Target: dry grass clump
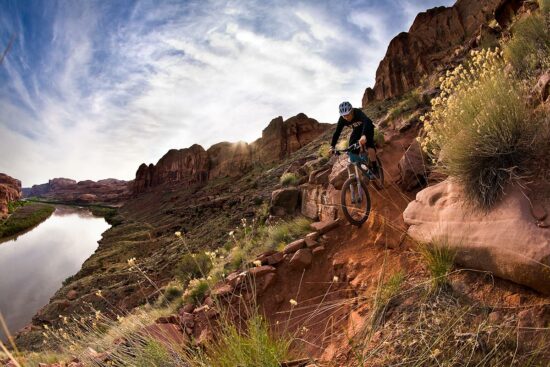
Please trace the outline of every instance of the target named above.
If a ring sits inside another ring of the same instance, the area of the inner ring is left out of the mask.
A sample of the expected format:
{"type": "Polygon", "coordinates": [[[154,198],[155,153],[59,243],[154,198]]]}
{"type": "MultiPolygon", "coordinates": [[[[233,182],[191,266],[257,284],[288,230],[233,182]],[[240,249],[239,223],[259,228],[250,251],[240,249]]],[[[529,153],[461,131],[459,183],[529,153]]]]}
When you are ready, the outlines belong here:
{"type": "Polygon", "coordinates": [[[469,61],[448,72],[446,77],[441,78],[441,95],[432,101],[432,110],[420,119],[424,121],[425,133],[421,141],[424,151],[428,153],[441,171],[457,179],[463,186],[469,201],[481,209],[488,210],[496,204],[502,196],[507,184],[520,181],[525,176],[532,174],[530,164],[536,153],[534,149],[539,122],[534,120],[523,98],[523,90],[517,81],[505,73],[502,53],[499,49],[473,51],[469,61]]]}
{"type": "Polygon", "coordinates": [[[283,174],[280,179],[280,184],[284,187],[293,186],[297,186],[299,181],[299,177],[294,173],[288,172],[284,174],[283,174]]]}
{"type": "Polygon", "coordinates": [[[431,284],[431,291],[435,292],[447,286],[449,282],[448,277],[452,270],[454,265],[454,260],[456,256],[456,251],[452,248],[447,239],[419,245],[418,249],[422,260],[430,274],[431,284]]]}

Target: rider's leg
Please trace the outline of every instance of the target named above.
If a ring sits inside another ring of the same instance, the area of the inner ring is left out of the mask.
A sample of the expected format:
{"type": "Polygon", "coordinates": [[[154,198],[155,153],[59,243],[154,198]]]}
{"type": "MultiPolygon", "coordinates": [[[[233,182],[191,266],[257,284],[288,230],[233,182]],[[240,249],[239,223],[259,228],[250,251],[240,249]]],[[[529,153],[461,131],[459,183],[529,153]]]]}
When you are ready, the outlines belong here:
{"type": "Polygon", "coordinates": [[[375,148],[369,147],[367,150],[367,152],[369,160],[373,174],[377,175],[378,173],[378,165],[377,161],[376,152],[375,148]]]}

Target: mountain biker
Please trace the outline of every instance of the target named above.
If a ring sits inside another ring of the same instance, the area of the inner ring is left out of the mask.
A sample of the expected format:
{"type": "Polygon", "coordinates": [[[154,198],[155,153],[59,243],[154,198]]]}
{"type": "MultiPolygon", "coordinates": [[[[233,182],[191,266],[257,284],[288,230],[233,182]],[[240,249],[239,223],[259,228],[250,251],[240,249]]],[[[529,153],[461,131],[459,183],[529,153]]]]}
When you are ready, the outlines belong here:
{"type": "MultiPolygon", "coordinates": [[[[337,126],[332,138],[330,154],[334,154],[336,144],[344,127],[351,126],[353,129],[349,139],[349,146],[359,142],[359,144],[364,150],[366,147],[373,174],[378,175],[378,167],[376,159],[376,154],[374,138],[374,124],[363,112],[363,111],[357,108],[353,108],[350,102],[344,101],[339,106],[340,117],[337,123],[337,126]]],[[[359,151],[352,151],[351,153],[357,154],[359,151]]]]}

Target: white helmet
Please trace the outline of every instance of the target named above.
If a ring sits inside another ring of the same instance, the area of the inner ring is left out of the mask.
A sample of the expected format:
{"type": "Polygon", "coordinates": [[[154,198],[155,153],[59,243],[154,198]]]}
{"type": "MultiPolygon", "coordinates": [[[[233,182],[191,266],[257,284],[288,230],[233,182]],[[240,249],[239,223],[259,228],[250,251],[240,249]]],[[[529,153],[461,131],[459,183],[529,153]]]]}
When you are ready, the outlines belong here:
{"type": "Polygon", "coordinates": [[[343,116],[349,114],[352,110],[352,105],[347,101],[343,101],[339,106],[339,110],[340,116],[343,116]]]}

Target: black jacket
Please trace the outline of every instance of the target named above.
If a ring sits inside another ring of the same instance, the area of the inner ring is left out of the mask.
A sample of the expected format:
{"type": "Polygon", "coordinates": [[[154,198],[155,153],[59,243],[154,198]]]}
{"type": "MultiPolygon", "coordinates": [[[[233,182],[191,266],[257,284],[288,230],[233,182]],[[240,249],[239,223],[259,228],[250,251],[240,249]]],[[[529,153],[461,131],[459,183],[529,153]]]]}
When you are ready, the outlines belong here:
{"type": "Polygon", "coordinates": [[[366,135],[367,141],[366,146],[371,148],[375,148],[374,139],[374,124],[361,110],[357,108],[353,108],[353,118],[351,122],[349,122],[342,117],[339,118],[336,129],[332,137],[331,146],[335,147],[340,136],[343,128],[350,125],[353,129],[349,141],[349,145],[353,145],[359,140],[362,135],[366,135]]]}

